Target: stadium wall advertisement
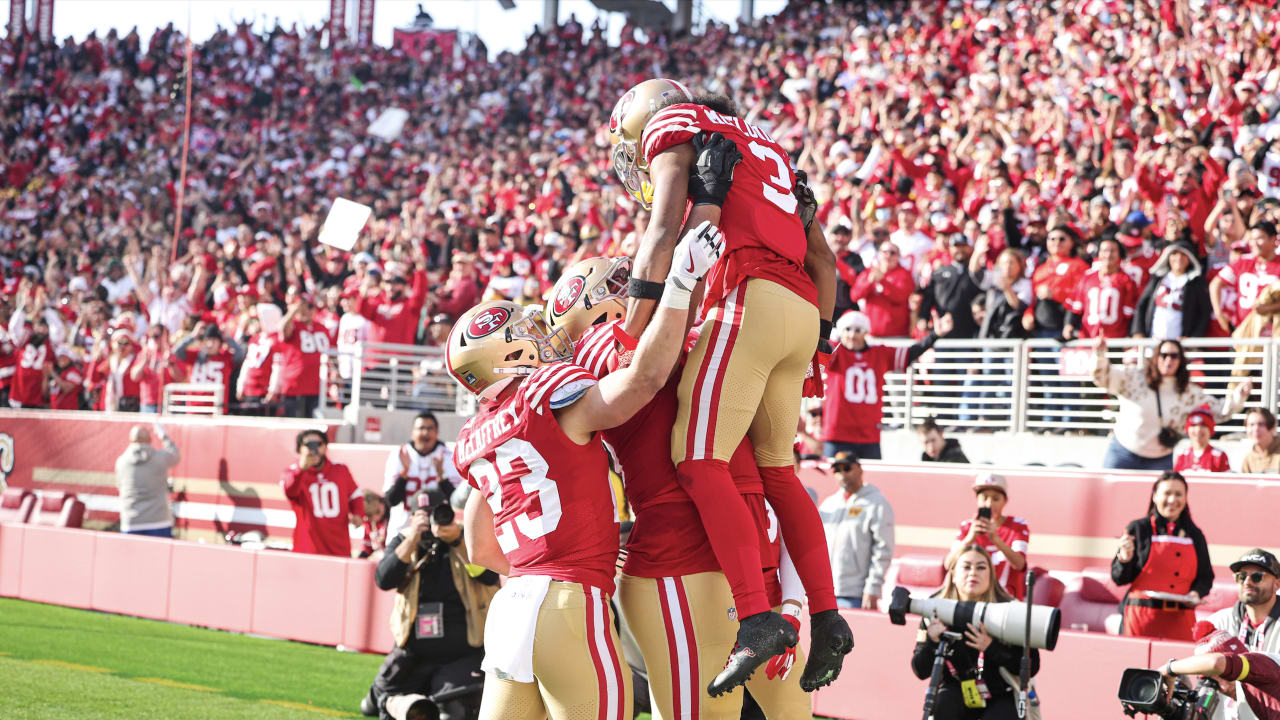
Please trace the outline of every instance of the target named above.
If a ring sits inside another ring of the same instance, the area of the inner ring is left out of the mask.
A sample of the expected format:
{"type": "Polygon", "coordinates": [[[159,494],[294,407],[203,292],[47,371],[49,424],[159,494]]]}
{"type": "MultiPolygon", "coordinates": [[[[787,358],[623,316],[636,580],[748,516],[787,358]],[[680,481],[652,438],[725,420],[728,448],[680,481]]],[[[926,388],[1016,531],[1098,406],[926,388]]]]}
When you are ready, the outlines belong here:
{"type": "MultiPolygon", "coordinates": [[[[1031,563],[1047,568],[1074,571],[1107,566],[1127,522],[1146,511],[1153,473],[949,465],[899,465],[865,462],[865,481],[878,487],[895,509],[897,554],[946,554],[961,521],[973,514],[972,481],[978,472],[999,472],[1008,479],[1011,497],[1005,514],[1024,518],[1031,528],[1031,563]]],[[[183,457],[172,473],[176,538],[221,543],[227,531],[262,530],[271,541],[288,543],[295,521],[278,483],[281,472],[295,460],[294,437],[300,429],[317,426],[312,421],[223,418],[162,419],[183,457]]],[[[0,442],[0,467],[12,487],[73,492],[86,503],[92,527],[106,527],[118,520],[119,504],[114,478],[114,462],[127,444],[129,427],[151,419],[139,415],[0,410],[0,430],[13,440],[0,442]]],[[[1274,476],[1190,474],[1189,502],[1194,518],[1209,540],[1211,555],[1221,577],[1228,577],[1226,566],[1252,547],[1280,548],[1280,527],[1270,520],[1270,509],[1280,506],[1280,478],[1274,476]]],[[[348,464],[359,486],[380,492],[386,460],[395,445],[334,445],[329,448],[330,459],[348,464]]],[[[836,491],[835,478],[818,466],[809,465],[801,468],[800,479],[823,499],[836,491]]]]}

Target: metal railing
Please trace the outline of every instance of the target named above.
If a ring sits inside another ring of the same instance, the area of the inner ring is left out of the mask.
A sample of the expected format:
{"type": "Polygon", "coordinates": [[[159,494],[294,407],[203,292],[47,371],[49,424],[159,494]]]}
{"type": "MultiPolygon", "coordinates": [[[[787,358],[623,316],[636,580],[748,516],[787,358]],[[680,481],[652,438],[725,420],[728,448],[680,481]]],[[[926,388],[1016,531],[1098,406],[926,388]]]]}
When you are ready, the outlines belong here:
{"type": "MultiPolygon", "coordinates": [[[[330,348],[327,352],[331,362],[321,363],[321,387],[335,387],[336,402],[345,406],[356,402],[361,405],[386,409],[456,411],[462,394],[456,383],[448,373],[443,348],[413,345],[381,343],[359,343],[349,353],[330,348]]],[[[327,393],[321,393],[320,405],[322,409],[335,403],[327,393]]]]}
{"type": "MultiPolygon", "coordinates": [[[[1117,401],[1092,383],[1093,355],[1091,340],[1063,344],[1051,339],[1021,340],[941,340],[903,373],[889,373],[879,391],[883,397],[883,424],[887,427],[911,427],[930,416],[948,427],[986,431],[1079,432],[1104,433],[1112,427],[1117,401]]],[[[331,363],[321,363],[322,386],[336,385],[338,400],[344,407],[356,399],[365,406],[389,409],[453,411],[466,416],[475,412],[474,397],[462,391],[446,370],[443,349],[425,346],[365,343],[344,354],[330,349],[331,363]]],[[[1247,404],[1277,409],[1280,399],[1277,376],[1280,365],[1280,342],[1271,339],[1195,338],[1183,342],[1193,380],[1213,396],[1226,396],[1238,382],[1250,377],[1254,388],[1247,404]]],[[[1158,343],[1154,340],[1120,339],[1108,341],[1108,356],[1113,364],[1142,362],[1158,343]]],[[[1242,413],[1217,426],[1220,431],[1231,432],[1243,430],[1242,413]]],[[[911,344],[909,339],[880,341],[893,348],[911,344]]],[[[321,407],[332,404],[327,394],[322,394],[321,407]]]]}
{"type": "MultiPolygon", "coordinates": [[[[1023,341],[977,340],[942,340],[903,373],[890,373],[885,377],[883,423],[888,427],[910,427],[932,416],[942,425],[966,429],[1046,432],[1073,431],[1103,434],[1112,427],[1117,406],[1116,399],[1092,383],[1094,360],[1091,340],[1063,344],[1049,338],[1023,341]]],[[[1223,397],[1247,377],[1254,387],[1246,405],[1277,409],[1276,375],[1280,357],[1280,344],[1270,339],[1194,338],[1183,342],[1193,380],[1212,396],[1223,397]]],[[[1147,339],[1108,340],[1108,356],[1113,365],[1143,363],[1159,342],[1147,339]]],[[[1243,430],[1243,411],[1217,427],[1221,432],[1243,430]]],[[[909,340],[888,340],[882,344],[898,347],[910,344],[909,340]]]]}
{"type": "Polygon", "coordinates": [[[163,414],[221,415],[225,413],[224,396],[224,386],[216,383],[173,383],[164,385],[161,406],[163,414]]]}

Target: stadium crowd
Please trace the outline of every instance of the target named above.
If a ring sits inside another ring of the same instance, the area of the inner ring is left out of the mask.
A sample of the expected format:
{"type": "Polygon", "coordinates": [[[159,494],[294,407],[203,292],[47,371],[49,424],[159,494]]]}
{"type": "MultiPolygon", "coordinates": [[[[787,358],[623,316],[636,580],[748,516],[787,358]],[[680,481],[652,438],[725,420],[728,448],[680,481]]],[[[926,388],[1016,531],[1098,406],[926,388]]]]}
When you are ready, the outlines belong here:
{"type": "Polygon", "coordinates": [[[621,192],[610,166],[605,121],[621,90],[656,73],[732,97],[747,119],[768,129],[810,177],[841,272],[837,316],[860,308],[870,336],[926,338],[947,315],[945,338],[1183,336],[1266,335],[1280,307],[1269,287],[1280,280],[1275,223],[1280,220],[1279,11],[1263,3],[1081,0],[1010,4],[974,2],[799,3],[736,32],[715,22],[689,37],[626,26],[618,49],[608,47],[603,27],[570,21],[551,32],[533,32],[524,51],[494,56],[475,38],[447,58],[434,47],[413,58],[394,48],[327,48],[322,28],[225,29],[195,46],[191,78],[184,74],[185,38],[170,25],[144,41],[136,30],[53,44],[0,41],[0,71],[6,87],[0,113],[0,261],[4,269],[0,374],[10,404],[21,407],[154,409],[169,381],[222,382],[234,408],[307,415],[316,407],[323,350],[358,340],[438,344],[451,320],[483,298],[540,301],[566,265],[587,256],[634,252],[647,215],[621,192]],[[374,215],[349,254],[316,243],[317,230],[334,196],[369,204],[374,215]],[[191,131],[180,237],[173,239],[183,150],[183,92],[192,83],[191,131]],[[409,111],[403,131],[390,141],[368,134],[370,124],[390,106],[409,111]],[[261,303],[275,304],[283,316],[278,332],[262,332],[261,303]]]}

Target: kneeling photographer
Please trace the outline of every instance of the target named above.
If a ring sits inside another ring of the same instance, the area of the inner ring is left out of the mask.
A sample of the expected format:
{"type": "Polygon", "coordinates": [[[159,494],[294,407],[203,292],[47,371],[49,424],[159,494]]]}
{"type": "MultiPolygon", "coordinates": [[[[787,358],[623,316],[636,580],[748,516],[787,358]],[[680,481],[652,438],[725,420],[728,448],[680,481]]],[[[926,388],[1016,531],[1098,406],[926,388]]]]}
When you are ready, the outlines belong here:
{"type": "Polygon", "coordinates": [[[1125,671],[1118,694],[1127,715],[1153,714],[1163,718],[1200,718],[1217,717],[1220,712],[1218,693],[1236,700],[1239,718],[1256,718],[1260,720],[1280,720],[1280,655],[1249,651],[1239,638],[1223,630],[1216,630],[1208,621],[1200,621],[1194,626],[1197,638],[1196,655],[1179,659],[1171,659],[1158,671],[1133,668],[1125,671]],[[1194,688],[1189,688],[1180,678],[1197,675],[1202,678],[1194,688]]]}
{"type": "MultiPolygon", "coordinates": [[[[1016,690],[1005,677],[1017,679],[1024,649],[993,638],[981,624],[968,623],[960,637],[942,622],[927,617],[922,620],[912,659],[912,669],[919,679],[930,679],[941,640],[948,640],[948,648],[943,651],[944,667],[940,684],[934,697],[932,717],[938,720],[1001,720],[1017,718],[1016,690]]],[[[992,558],[981,546],[969,545],[956,554],[942,590],[933,597],[964,602],[1002,603],[1011,601],[1013,597],[993,581],[992,558]]],[[[1030,676],[1038,672],[1040,660],[1038,650],[1031,648],[1030,653],[1030,676]]]]}
{"type": "Polygon", "coordinates": [[[408,524],[387,542],[386,551],[374,573],[378,588],[398,592],[390,623],[397,646],[388,654],[360,708],[367,716],[378,715],[384,720],[462,720],[477,717],[483,678],[480,668],[483,652],[484,625],[490,603],[498,588],[498,575],[469,564],[461,527],[443,495],[424,491],[412,498],[413,513],[408,524]]]}

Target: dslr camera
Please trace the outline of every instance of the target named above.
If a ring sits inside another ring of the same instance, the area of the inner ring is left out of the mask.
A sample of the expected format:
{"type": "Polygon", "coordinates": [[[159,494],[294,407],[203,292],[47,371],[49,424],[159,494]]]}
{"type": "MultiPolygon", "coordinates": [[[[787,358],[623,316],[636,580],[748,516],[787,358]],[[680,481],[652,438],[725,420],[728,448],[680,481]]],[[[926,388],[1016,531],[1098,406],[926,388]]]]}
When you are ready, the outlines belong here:
{"type": "Polygon", "coordinates": [[[1179,682],[1175,683],[1172,693],[1166,697],[1164,678],[1160,671],[1140,668],[1128,668],[1123,673],[1118,693],[1118,698],[1126,715],[1135,718],[1138,714],[1155,715],[1165,720],[1208,720],[1213,717],[1220,700],[1219,687],[1213,679],[1202,677],[1193,689],[1179,682]]]}
{"type": "Polygon", "coordinates": [[[420,510],[426,512],[437,526],[444,526],[452,524],[456,518],[456,514],[445,497],[433,491],[423,491],[412,497],[410,503],[412,511],[416,512],[420,510]]]}

